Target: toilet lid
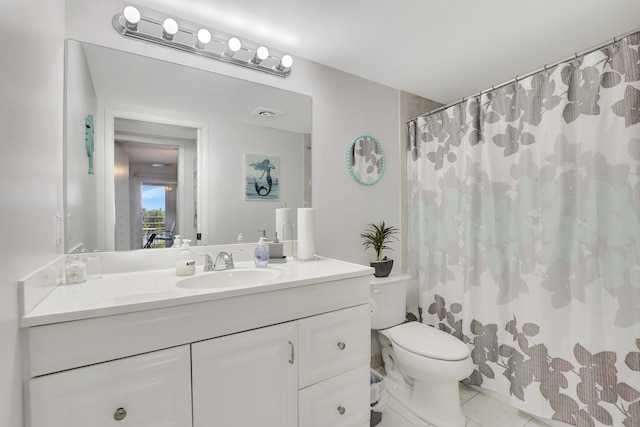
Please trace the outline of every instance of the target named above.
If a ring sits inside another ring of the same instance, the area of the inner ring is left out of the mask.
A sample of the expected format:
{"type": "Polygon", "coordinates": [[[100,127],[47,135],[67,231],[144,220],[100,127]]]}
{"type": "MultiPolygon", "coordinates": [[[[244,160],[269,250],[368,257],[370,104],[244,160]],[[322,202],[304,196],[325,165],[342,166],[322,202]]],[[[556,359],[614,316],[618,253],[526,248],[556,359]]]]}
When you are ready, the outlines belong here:
{"type": "Polygon", "coordinates": [[[465,359],[470,353],[469,348],[461,341],[455,337],[440,330],[422,323],[416,321],[402,324],[389,329],[388,333],[393,343],[401,347],[410,352],[434,359],[455,361],[465,359]]]}

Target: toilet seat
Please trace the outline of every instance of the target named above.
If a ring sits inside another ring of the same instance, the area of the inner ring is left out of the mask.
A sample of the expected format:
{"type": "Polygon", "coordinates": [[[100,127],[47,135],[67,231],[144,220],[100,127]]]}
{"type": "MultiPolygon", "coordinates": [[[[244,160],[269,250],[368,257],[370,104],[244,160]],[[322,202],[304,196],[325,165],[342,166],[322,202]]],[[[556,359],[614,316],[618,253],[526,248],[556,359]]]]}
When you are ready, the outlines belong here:
{"type": "Polygon", "coordinates": [[[453,336],[431,326],[416,321],[406,323],[393,327],[388,330],[389,337],[394,344],[412,353],[429,358],[447,361],[456,361],[466,359],[470,354],[470,350],[463,342],[453,336]]]}

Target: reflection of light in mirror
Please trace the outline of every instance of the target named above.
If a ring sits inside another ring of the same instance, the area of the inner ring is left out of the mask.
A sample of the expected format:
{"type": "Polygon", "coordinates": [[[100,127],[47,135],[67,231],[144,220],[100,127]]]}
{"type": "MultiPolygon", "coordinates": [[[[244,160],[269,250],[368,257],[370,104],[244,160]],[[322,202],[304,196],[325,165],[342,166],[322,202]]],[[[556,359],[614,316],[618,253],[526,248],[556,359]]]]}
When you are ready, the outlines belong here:
{"type": "Polygon", "coordinates": [[[126,177],[128,178],[129,173],[128,164],[127,167],[126,167],[119,165],[115,164],[117,165],[114,165],[114,177],[126,177]]]}

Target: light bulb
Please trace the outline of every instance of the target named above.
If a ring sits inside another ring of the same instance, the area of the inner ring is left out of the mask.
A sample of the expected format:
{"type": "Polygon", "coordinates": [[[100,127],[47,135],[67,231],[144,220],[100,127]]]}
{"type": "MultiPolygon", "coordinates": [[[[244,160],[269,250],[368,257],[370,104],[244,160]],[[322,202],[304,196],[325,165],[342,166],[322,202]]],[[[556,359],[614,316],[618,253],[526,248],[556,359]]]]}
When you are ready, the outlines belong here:
{"type": "Polygon", "coordinates": [[[235,53],[239,51],[241,47],[241,43],[239,39],[235,37],[231,37],[228,41],[227,45],[227,49],[225,51],[225,55],[230,56],[232,57],[235,53]]]}
{"type": "Polygon", "coordinates": [[[281,60],[282,67],[289,68],[291,67],[293,63],[293,59],[292,58],[290,55],[284,55],[281,60]]]}
{"type": "Polygon", "coordinates": [[[260,64],[261,62],[269,57],[269,52],[267,48],[263,46],[259,46],[257,50],[252,61],[255,64],[260,64]]]}
{"type": "Polygon", "coordinates": [[[124,10],[123,15],[125,19],[126,23],[126,27],[131,30],[136,30],[141,17],[140,13],[136,7],[132,6],[127,6],[124,10]]]}
{"type": "Polygon", "coordinates": [[[178,32],[178,28],[179,28],[177,23],[174,19],[170,18],[168,18],[164,20],[163,25],[163,38],[164,38],[168,40],[172,40],[174,35],[178,32]]]}
{"type": "Polygon", "coordinates": [[[285,72],[290,69],[293,63],[293,58],[289,55],[284,55],[281,59],[278,65],[276,66],[277,70],[285,72]]]}
{"type": "Polygon", "coordinates": [[[200,49],[204,49],[205,45],[206,45],[210,42],[212,38],[211,34],[209,30],[203,28],[198,31],[197,36],[196,47],[200,49]]]}

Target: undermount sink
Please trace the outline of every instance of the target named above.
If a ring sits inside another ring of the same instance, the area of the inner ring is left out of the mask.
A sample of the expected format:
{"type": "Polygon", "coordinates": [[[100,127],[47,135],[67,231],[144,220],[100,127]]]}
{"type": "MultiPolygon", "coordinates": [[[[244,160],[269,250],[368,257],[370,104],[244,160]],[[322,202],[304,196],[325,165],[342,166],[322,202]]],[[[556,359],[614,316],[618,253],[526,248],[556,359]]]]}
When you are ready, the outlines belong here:
{"type": "Polygon", "coordinates": [[[207,272],[181,280],[175,285],[180,288],[199,289],[222,288],[249,285],[254,285],[263,283],[274,280],[280,276],[280,272],[276,270],[267,268],[262,269],[254,268],[237,268],[221,271],[207,272]]]}

